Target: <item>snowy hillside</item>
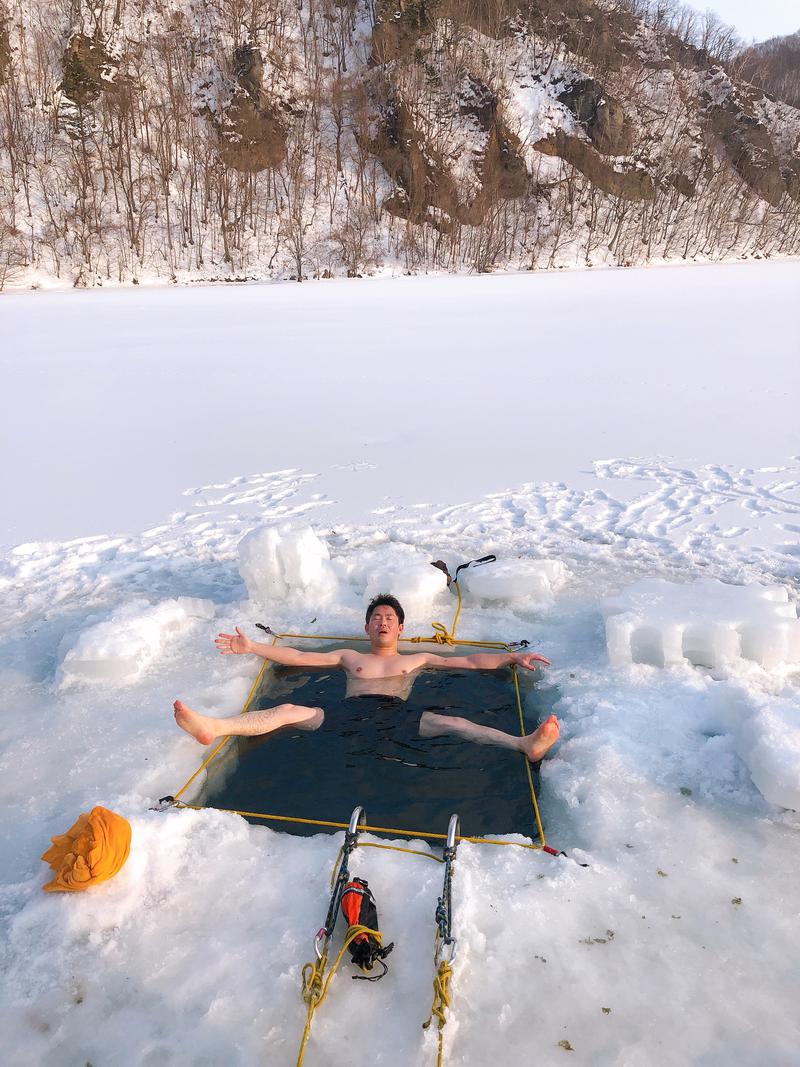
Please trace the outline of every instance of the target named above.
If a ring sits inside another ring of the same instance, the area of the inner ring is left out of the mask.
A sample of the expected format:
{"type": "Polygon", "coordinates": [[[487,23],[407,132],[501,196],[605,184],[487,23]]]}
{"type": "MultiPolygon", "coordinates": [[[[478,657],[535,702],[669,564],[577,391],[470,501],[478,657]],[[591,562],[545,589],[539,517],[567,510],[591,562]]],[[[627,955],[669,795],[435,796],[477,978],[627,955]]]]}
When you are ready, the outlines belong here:
{"type": "Polygon", "coordinates": [[[557,0],[454,3],[449,0],[260,0],[243,6],[231,0],[52,4],[43,0],[0,1],[0,289],[349,275],[527,269],[799,254],[800,241],[800,110],[739,78],[735,34],[710,14],[701,19],[680,5],[632,0],[557,0]]]}
{"type": "MultiPolygon", "coordinates": [[[[240,709],[258,665],[213,651],[216,632],[259,622],[320,632],[357,632],[367,587],[389,573],[406,580],[413,633],[452,617],[453,597],[422,579],[430,559],[461,560],[494,551],[505,569],[467,590],[460,636],[524,638],[554,662],[542,683],[557,688],[563,740],[541,767],[541,804],[549,839],[571,857],[462,844],[454,877],[455,931],[459,939],[445,1043],[445,1064],[776,1065],[797,1062],[799,667],[789,642],[770,660],[779,627],[794,631],[800,581],[800,459],[797,454],[799,266],[763,263],[652,270],[165,290],[7,295],[0,306],[3,347],[3,476],[0,775],[3,809],[0,1058],[7,1065],[294,1065],[305,1018],[299,977],[324,914],[339,836],[299,839],[216,811],[148,811],[190,775],[205,750],[175,727],[170,708],[176,696],[226,716],[240,709]],[[124,814],[134,827],[130,860],[114,880],[79,896],[43,894],[48,840],[97,802],[124,814]],[[669,662],[644,648],[643,627],[694,634],[669,662]],[[625,657],[612,649],[608,619],[633,620],[625,657]],[[264,558],[239,544],[254,529],[267,529],[264,558]],[[510,597],[507,576],[517,567],[531,595],[510,597]],[[758,652],[752,628],[772,644],[758,652]]],[[[352,865],[377,892],[383,929],[396,944],[388,977],[373,986],[338,975],[314,1022],[307,1065],[435,1064],[435,1035],[421,1031],[432,1000],[434,911],[442,870],[424,858],[363,849],[352,865]]]]}

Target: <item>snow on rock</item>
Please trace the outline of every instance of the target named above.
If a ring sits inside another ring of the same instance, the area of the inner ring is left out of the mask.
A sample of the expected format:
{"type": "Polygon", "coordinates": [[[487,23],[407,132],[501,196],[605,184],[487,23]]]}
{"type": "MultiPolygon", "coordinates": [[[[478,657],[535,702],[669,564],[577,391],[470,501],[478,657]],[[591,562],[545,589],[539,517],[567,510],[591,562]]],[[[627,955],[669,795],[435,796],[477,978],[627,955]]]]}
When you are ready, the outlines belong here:
{"type": "Polygon", "coordinates": [[[514,602],[531,601],[537,605],[544,605],[552,603],[555,591],[564,585],[567,573],[565,566],[560,560],[525,560],[515,559],[468,568],[459,577],[459,583],[468,596],[480,600],[514,602]]]}
{"type": "Polygon", "coordinates": [[[800,714],[795,707],[773,707],[767,706],[753,713],[743,724],[736,739],[736,751],[748,768],[753,782],[765,798],[772,803],[782,807],[800,811],[800,714]]]}
{"type": "Polygon", "coordinates": [[[654,578],[635,583],[603,603],[609,660],[613,666],[636,662],[663,667],[687,661],[694,665],[718,668],[742,659],[756,661],[768,670],[780,664],[800,661],[800,622],[795,604],[789,602],[788,591],[784,586],[755,584],[736,586],[709,579],[681,585],[654,578]]]}
{"type": "Polygon", "coordinates": [[[300,529],[261,527],[246,535],[239,544],[240,565],[239,570],[247,588],[250,599],[256,604],[265,608],[275,601],[284,601],[290,597],[296,599],[298,595],[322,605],[331,602],[337,593],[338,581],[331,564],[329,550],[309,526],[300,529]]]}
{"type": "Polygon", "coordinates": [[[197,619],[211,619],[215,612],[211,601],[196,598],[180,597],[151,605],[143,599],[137,599],[116,610],[111,616],[84,629],[73,644],[64,651],[58,672],[60,684],[64,686],[80,682],[103,681],[117,684],[134,682],[155,658],[164,644],[197,619]]]}

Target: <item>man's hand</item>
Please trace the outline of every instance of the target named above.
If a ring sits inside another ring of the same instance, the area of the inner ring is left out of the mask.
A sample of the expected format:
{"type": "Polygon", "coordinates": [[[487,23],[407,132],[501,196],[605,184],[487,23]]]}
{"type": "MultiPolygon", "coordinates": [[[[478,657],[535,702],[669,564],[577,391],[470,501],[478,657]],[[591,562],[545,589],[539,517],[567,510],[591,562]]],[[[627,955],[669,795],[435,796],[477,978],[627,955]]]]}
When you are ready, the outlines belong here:
{"type": "Polygon", "coordinates": [[[236,627],[236,635],[220,633],[215,641],[216,646],[221,654],[245,654],[253,652],[252,643],[248,637],[242,632],[240,628],[236,627]]]}
{"type": "Polygon", "coordinates": [[[511,663],[529,670],[535,670],[538,665],[550,665],[550,661],[543,656],[536,653],[529,653],[525,654],[512,654],[511,663]]]}

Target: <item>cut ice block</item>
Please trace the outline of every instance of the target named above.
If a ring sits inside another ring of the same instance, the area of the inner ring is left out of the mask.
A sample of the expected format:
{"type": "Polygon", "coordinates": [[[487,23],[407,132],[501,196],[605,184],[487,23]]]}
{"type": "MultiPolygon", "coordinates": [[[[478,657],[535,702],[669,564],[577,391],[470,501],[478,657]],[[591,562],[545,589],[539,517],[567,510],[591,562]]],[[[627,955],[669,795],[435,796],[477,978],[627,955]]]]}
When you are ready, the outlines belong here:
{"type": "Polygon", "coordinates": [[[762,708],[748,718],[739,731],[736,742],[736,751],[748,767],[754,783],[765,798],[771,803],[800,812],[800,719],[793,709],[775,706],[762,708]]]}
{"type": "Polygon", "coordinates": [[[389,593],[397,597],[403,607],[409,627],[415,631],[423,624],[428,622],[437,599],[447,589],[447,579],[442,571],[432,566],[426,559],[411,561],[381,566],[372,569],[367,577],[363,599],[365,605],[379,593],[389,593]]]}
{"type": "Polygon", "coordinates": [[[122,684],[135,680],[159,654],[166,642],[197,619],[211,619],[215,609],[210,601],[195,598],[181,597],[151,605],[139,598],[120,608],[110,617],[83,630],[63,656],[58,673],[60,684],[65,685],[77,682],[110,682],[122,684]]]}
{"type": "Polygon", "coordinates": [[[463,591],[471,598],[489,601],[517,602],[527,600],[545,603],[552,602],[554,592],[564,584],[566,577],[566,569],[560,560],[507,560],[468,568],[460,574],[459,583],[463,591]]]}
{"type": "Polygon", "coordinates": [[[263,607],[300,595],[307,601],[323,604],[334,598],[337,591],[337,579],[332,567],[327,545],[321,541],[310,527],[277,529],[273,527],[262,527],[250,532],[239,543],[240,572],[247,587],[250,600],[263,607]]]}
{"type": "Polygon", "coordinates": [[[755,584],[735,586],[708,579],[681,586],[661,579],[646,579],[631,586],[603,603],[609,661],[614,665],[635,662],[667,667],[683,661],[713,669],[729,665],[741,659],[755,661],[770,670],[782,663],[800,663],[800,619],[785,587],[755,584]]]}

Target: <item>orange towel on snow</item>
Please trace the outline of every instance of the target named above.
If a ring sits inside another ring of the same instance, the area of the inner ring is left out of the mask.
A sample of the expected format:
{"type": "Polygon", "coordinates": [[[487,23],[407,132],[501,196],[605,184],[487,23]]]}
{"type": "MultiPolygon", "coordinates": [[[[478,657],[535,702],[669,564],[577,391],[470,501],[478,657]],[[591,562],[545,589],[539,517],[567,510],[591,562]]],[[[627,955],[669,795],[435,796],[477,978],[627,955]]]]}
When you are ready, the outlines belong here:
{"type": "Polygon", "coordinates": [[[54,879],[42,887],[48,892],[72,892],[81,891],[112,878],[124,865],[129,855],[131,838],[131,826],[125,818],[101,806],[95,806],[91,812],[82,814],[66,833],[52,838],[52,845],[41,858],[49,863],[55,874],[54,879]]]}

